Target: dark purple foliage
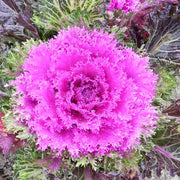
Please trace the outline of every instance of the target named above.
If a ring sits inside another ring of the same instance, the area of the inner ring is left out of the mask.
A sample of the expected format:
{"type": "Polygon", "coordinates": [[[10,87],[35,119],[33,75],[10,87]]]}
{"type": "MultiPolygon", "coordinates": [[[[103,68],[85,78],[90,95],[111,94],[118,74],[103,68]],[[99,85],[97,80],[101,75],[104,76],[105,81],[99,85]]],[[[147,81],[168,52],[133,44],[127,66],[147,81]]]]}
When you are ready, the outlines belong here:
{"type": "Polygon", "coordinates": [[[148,53],[150,53],[151,60],[154,61],[161,60],[164,64],[168,62],[178,66],[180,65],[180,50],[179,52],[180,46],[180,18],[179,11],[180,5],[179,1],[175,0],[161,1],[163,0],[156,0],[141,9],[136,13],[132,16],[129,27],[129,33],[131,37],[136,43],[138,48],[145,44],[145,48],[148,53]]]}
{"type": "MultiPolygon", "coordinates": [[[[39,38],[38,30],[37,30],[36,26],[32,23],[31,19],[33,14],[32,13],[32,9],[31,5],[27,0],[23,0],[23,2],[21,2],[21,6],[20,6],[16,4],[18,3],[13,0],[2,0],[13,12],[17,13],[17,16],[14,15],[13,22],[9,22],[10,24],[7,23],[7,25],[14,25],[14,28],[12,29],[8,29],[6,26],[6,24],[1,24],[2,28],[0,30],[0,34],[6,36],[13,37],[21,41],[24,41],[25,39],[29,39],[30,37],[31,36],[35,38],[39,38]],[[16,24],[19,24],[21,28],[24,28],[28,30],[30,34],[30,36],[26,34],[23,32],[24,34],[19,35],[19,29],[18,31],[15,27],[16,24]],[[24,6],[22,6],[22,3],[24,3],[24,6]]],[[[10,10],[5,13],[9,16],[11,16],[10,14],[10,10]]],[[[4,15],[4,14],[2,12],[1,17],[2,19],[4,15]]]]}
{"type": "Polygon", "coordinates": [[[178,100],[173,103],[173,104],[163,111],[163,113],[166,113],[170,116],[180,117],[180,99],[178,99],[178,100]]]}

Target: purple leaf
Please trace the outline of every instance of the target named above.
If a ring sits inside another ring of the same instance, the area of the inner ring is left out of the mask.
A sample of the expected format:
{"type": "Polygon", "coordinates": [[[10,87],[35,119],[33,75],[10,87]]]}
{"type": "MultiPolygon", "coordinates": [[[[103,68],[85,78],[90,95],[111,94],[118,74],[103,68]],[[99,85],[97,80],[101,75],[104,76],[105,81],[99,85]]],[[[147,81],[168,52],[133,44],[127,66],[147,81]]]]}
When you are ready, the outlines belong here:
{"type": "Polygon", "coordinates": [[[18,7],[14,1],[15,0],[1,0],[14,11],[19,13],[20,11],[18,7]]]}
{"type": "Polygon", "coordinates": [[[15,152],[17,151],[19,147],[23,146],[23,141],[18,139],[16,139],[16,135],[14,134],[10,134],[4,135],[0,134],[0,152],[1,150],[4,154],[6,158],[6,155],[11,152],[15,152]]]}
{"type": "Polygon", "coordinates": [[[162,112],[165,113],[166,113],[170,116],[180,117],[180,99],[179,99],[171,105],[166,109],[162,112]]]}
{"type": "Polygon", "coordinates": [[[15,135],[11,135],[5,136],[0,134],[0,147],[5,155],[7,155],[9,152],[13,143],[15,140],[15,135]]]}
{"type": "Polygon", "coordinates": [[[129,32],[132,38],[137,44],[138,48],[145,44],[145,48],[148,53],[150,53],[151,61],[156,63],[157,59],[158,60],[164,63],[162,64],[170,63],[177,66],[180,66],[180,22],[179,13],[180,3],[175,0],[170,0],[166,1],[156,0],[144,7],[131,18],[130,24],[130,28],[129,32]]]}
{"type": "MultiPolygon", "coordinates": [[[[38,31],[36,27],[32,22],[31,19],[33,14],[32,13],[32,7],[30,3],[28,1],[24,0],[24,8],[21,7],[16,4],[18,3],[13,0],[3,0],[4,4],[2,2],[1,6],[5,6],[6,5],[5,9],[7,9],[7,13],[6,11],[7,16],[12,16],[12,12],[13,11],[14,12],[18,15],[15,16],[14,14],[12,21],[8,22],[9,23],[5,22],[8,21],[2,22],[2,28],[0,29],[0,33],[3,35],[7,36],[14,37],[23,41],[23,40],[31,38],[29,37],[30,36],[22,33],[24,33],[23,31],[21,32],[23,37],[17,37],[19,36],[18,29],[14,27],[16,27],[19,24],[20,29],[24,28],[30,31],[31,35],[38,39],[39,37],[38,31]],[[8,29],[8,25],[12,25],[10,26],[11,28],[14,24],[13,29],[8,29]],[[11,12],[7,7],[8,7],[12,10],[11,12]]],[[[3,18],[4,14],[1,14],[1,16],[0,20],[2,19],[3,21],[4,17],[3,18]]]]}

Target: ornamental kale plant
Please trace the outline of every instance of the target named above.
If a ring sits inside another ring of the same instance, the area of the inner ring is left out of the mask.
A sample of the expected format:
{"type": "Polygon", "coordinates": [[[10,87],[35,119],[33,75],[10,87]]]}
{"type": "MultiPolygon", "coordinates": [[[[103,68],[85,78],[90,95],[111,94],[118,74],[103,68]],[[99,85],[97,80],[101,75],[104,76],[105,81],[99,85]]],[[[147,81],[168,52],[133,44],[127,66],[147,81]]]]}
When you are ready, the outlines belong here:
{"type": "MultiPolygon", "coordinates": [[[[14,161],[12,167],[13,171],[10,176],[14,179],[25,180],[30,179],[39,180],[96,179],[110,180],[114,179],[127,180],[152,178],[156,179],[164,173],[166,177],[180,175],[180,121],[179,100],[180,94],[179,45],[179,29],[180,25],[179,16],[179,0],[155,0],[149,3],[139,0],[25,0],[3,0],[0,4],[0,32],[0,50],[1,54],[0,73],[0,152],[5,155],[0,157],[14,161]]],[[[0,175],[0,179],[8,176],[0,175]]]]}
{"type": "Polygon", "coordinates": [[[115,150],[121,153],[131,150],[139,141],[142,134],[146,136],[152,134],[156,125],[155,116],[155,108],[150,104],[155,95],[155,88],[157,77],[148,67],[148,57],[142,57],[129,48],[118,46],[114,36],[97,30],[89,31],[84,28],[73,27],[66,30],[61,30],[58,36],[48,41],[48,43],[42,43],[38,46],[34,46],[30,52],[28,57],[23,65],[23,74],[16,79],[13,84],[16,85],[20,105],[17,110],[22,112],[20,117],[30,129],[38,138],[38,145],[40,149],[44,150],[50,147],[55,153],[56,149],[61,156],[62,151],[67,149],[72,156],[77,156],[90,153],[103,155],[115,150]]]}
{"type": "Polygon", "coordinates": [[[138,11],[138,10],[142,5],[142,1],[138,0],[111,0],[110,3],[110,7],[107,9],[111,11],[115,9],[117,10],[121,9],[126,13],[134,11],[138,11]]]}

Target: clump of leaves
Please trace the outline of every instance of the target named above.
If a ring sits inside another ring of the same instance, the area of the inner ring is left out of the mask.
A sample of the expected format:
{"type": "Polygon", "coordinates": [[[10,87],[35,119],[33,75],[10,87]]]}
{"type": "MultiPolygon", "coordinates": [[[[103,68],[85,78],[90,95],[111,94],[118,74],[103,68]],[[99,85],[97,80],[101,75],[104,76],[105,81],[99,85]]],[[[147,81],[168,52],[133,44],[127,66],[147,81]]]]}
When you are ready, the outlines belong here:
{"type": "Polygon", "coordinates": [[[31,39],[24,42],[21,44],[17,42],[16,42],[14,47],[9,51],[7,55],[2,55],[2,60],[0,66],[0,85],[1,83],[0,90],[0,108],[3,109],[11,109],[12,106],[11,105],[9,101],[12,93],[12,89],[10,86],[6,86],[7,84],[8,83],[18,75],[22,73],[22,69],[21,67],[28,55],[28,53],[32,47],[39,44],[40,42],[41,41],[36,41],[32,39],[31,39]]]}
{"type": "Polygon", "coordinates": [[[110,11],[106,11],[105,18],[106,26],[109,27],[117,26],[121,28],[123,27],[127,27],[131,18],[133,14],[132,12],[131,12],[127,14],[122,10],[120,9],[118,10],[110,11]]]}
{"type": "Polygon", "coordinates": [[[28,133],[29,129],[26,125],[25,127],[24,125],[19,123],[19,119],[18,116],[15,115],[12,111],[13,110],[4,110],[5,112],[5,116],[3,118],[3,124],[5,125],[6,129],[6,131],[11,133],[16,134],[16,137],[22,140],[26,140],[32,137],[32,136],[29,132],[28,133]]]}
{"type": "Polygon", "coordinates": [[[53,31],[58,33],[59,29],[64,28],[68,26],[77,25],[81,24],[87,27],[93,26],[96,23],[101,21],[102,17],[101,13],[100,12],[100,5],[102,5],[102,0],[62,0],[64,1],[56,0],[40,0],[39,3],[40,3],[38,11],[34,13],[33,18],[33,22],[38,26],[42,28],[44,28],[44,30],[48,30],[53,31]]]}
{"type": "Polygon", "coordinates": [[[91,179],[108,179],[113,177],[115,178],[126,177],[126,179],[130,179],[135,176],[138,172],[138,163],[141,158],[141,156],[140,151],[134,151],[130,153],[127,153],[124,157],[120,156],[116,153],[112,153],[110,154],[112,155],[103,157],[99,156],[87,155],[86,156],[82,155],[82,156],[78,158],[72,157],[70,155],[67,151],[62,152],[62,153],[61,157],[58,157],[54,156],[53,158],[52,151],[50,156],[49,157],[47,153],[42,160],[37,160],[34,164],[38,164],[42,165],[48,169],[48,173],[55,178],[59,178],[63,180],[70,179],[84,179],[88,177],[91,179]]]}
{"type": "Polygon", "coordinates": [[[61,157],[56,157],[54,153],[54,156],[53,153],[48,151],[49,150],[42,152],[43,151],[38,151],[36,146],[34,142],[30,141],[25,148],[21,149],[16,153],[16,157],[17,161],[14,165],[14,177],[20,179],[20,180],[33,179],[37,180],[41,179],[43,180],[60,179],[65,180],[74,178],[75,179],[80,179],[81,176],[82,178],[84,174],[84,170],[83,168],[79,168],[75,166],[76,163],[69,154],[69,153],[65,151],[63,152],[61,157]]]}
{"type": "Polygon", "coordinates": [[[6,85],[12,80],[18,75],[22,73],[22,65],[26,59],[28,55],[28,53],[32,47],[39,44],[39,41],[36,41],[32,39],[25,41],[21,44],[17,43],[16,41],[16,46],[10,50],[7,56],[4,56],[3,60],[1,63],[0,73],[1,79],[0,81],[2,82],[0,89],[1,90],[0,99],[0,107],[3,112],[5,115],[3,118],[3,122],[6,128],[6,131],[10,133],[11,134],[16,134],[16,138],[22,139],[23,140],[27,139],[31,137],[31,134],[28,133],[28,128],[22,124],[19,124],[19,120],[17,114],[13,110],[13,106],[17,103],[16,101],[16,97],[13,93],[14,91],[12,87],[6,85]]]}
{"type": "Polygon", "coordinates": [[[105,179],[120,178],[125,177],[123,178],[129,179],[133,178],[138,172],[138,164],[142,157],[141,156],[140,151],[136,150],[138,151],[134,151],[124,154],[123,156],[113,152],[108,155],[102,157],[100,156],[95,156],[89,155],[74,159],[73,160],[75,163],[76,167],[73,172],[73,177],[77,177],[77,179],[80,179],[80,177],[86,177],[87,175],[93,179],[105,179]]]}
{"type": "Polygon", "coordinates": [[[16,135],[8,132],[7,131],[6,127],[5,127],[3,122],[2,119],[4,116],[4,114],[2,113],[0,113],[0,153],[2,152],[5,156],[6,157],[8,153],[13,152],[13,153],[17,151],[19,147],[23,146],[23,141],[17,138],[16,135]]]}
{"type": "Polygon", "coordinates": [[[180,176],[180,143],[179,138],[180,140],[179,124],[177,120],[175,119],[163,118],[159,123],[157,129],[156,134],[154,135],[152,140],[154,145],[154,150],[148,151],[144,157],[143,161],[141,161],[141,169],[143,178],[147,177],[151,177],[153,171],[155,171],[158,178],[161,174],[162,170],[164,170],[165,169],[169,171],[171,176],[177,175],[180,176]]]}
{"type": "MultiPolygon", "coordinates": [[[[118,40],[119,44],[124,45],[130,47],[134,47],[132,48],[136,49],[136,43],[134,43],[134,41],[129,38],[128,27],[129,29],[129,23],[131,18],[133,14],[133,12],[129,12],[127,15],[123,10],[119,9],[120,10],[109,11],[107,10],[104,14],[104,20],[103,25],[106,32],[107,30],[110,34],[111,33],[115,34],[116,39],[118,40]]],[[[106,6],[105,10],[106,9],[107,9],[109,5],[109,1],[106,1],[104,5],[104,6],[106,6]]]]}
{"type": "Polygon", "coordinates": [[[27,57],[29,52],[32,48],[32,47],[37,45],[41,42],[39,40],[35,41],[34,39],[32,39],[25,41],[20,44],[16,42],[15,45],[10,51],[4,61],[5,63],[6,68],[10,71],[16,73],[21,73],[22,71],[21,67],[22,65],[25,61],[27,57]]]}
{"type": "MultiPolygon", "coordinates": [[[[3,24],[1,30],[0,29],[0,34],[5,36],[12,37],[19,41],[23,41],[32,37],[38,39],[40,38],[39,35],[37,27],[33,23],[31,19],[32,17],[32,5],[29,0],[24,0],[20,2],[20,4],[19,6],[16,0],[16,2],[13,0],[3,0],[3,1],[11,10],[12,12],[8,10],[6,14],[10,13],[9,14],[10,18],[11,17],[13,11],[13,15],[14,17],[13,22],[14,20],[13,24],[8,24],[10,23],[3,24]],[[18,30],[21,29],[21,31],[18,30]]],[[[3,18],[3,13],[2,16],[3,18]]]]}
{"type": "Polygon", "coordinates": [[[125,27],[120,27],[116,25],[113,26],[107,31],[114,34],[120,45],[124,45],[128,47],[136,48],[135,43],[131,40],[127,38],[127,34],[125,33],[127,33],[127,29],[129,28],[125,27]]]}
{"type": "Polygon", "coordinates": [[[151,61],[152,64],[156,64],[156,61],[160,61],[164,64],[161,65],[171,64],[175,66],[180,66],[180,54],[179,50],[180,46],[180,21],[179,10],[180,4],[178,0],[170,0],[164,1],[160,0],[156,0],[139,10],[131,19],[129,31],[133,40],[135,41],[138,47],[144,46],[147,52],[150,53],[151,61]]]}
{"type": "Polygon", "coordinates": [[[16,157],[17,161],[14,165],[13,168],[14,172],[14,176],[15,180],[17,178],[20,180],[24,180],[31,179],[40,180],[38,179],[46,180],[48,179],[47,175],[48,173],[47,169],[40,164],[36,163],[38,160],[42,160],[45,156],[45,152],[39,151],[36,150],[36,146],[31,142],[31,148],[30,146],[19,150],[16,154],[16,157]]]}
{"type": "MultiPolygon", "coordinates": [[[[169,116],[180,117],[180,99],[177,100],[168,107],[167,109],[163,110],[163,113],[167,113],[169,116]]],[[[179,127],[180,129],[180,126],[179,127]]]]}
{"type": "Polygon", "coordinates": [[[166,68],[159,70],[159,78],[157,86],[156,98],[154,100],[154,104],[161,110],[165,108],[171,104],[171,100],[172,92],[176,87],[180,87],[179,83],[178,85],[177,83],[177,79],[175,77],[176,73],[176,69],[172,68],[168,69],[169,68],[166,68]]]}

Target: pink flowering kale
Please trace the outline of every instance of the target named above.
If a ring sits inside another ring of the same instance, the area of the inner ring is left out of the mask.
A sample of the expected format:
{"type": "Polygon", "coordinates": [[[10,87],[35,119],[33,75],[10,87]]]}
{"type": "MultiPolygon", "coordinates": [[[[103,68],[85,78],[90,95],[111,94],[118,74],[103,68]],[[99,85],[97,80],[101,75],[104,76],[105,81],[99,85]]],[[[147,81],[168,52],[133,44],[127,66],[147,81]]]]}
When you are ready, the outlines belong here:
{"type": "Polygon", "coordinates": [[[115,9],[117,10],[121,9],[126,13],[133,11],[137,11],[142,4],[142,1],[140,0],[111,0],[110,4],[110,8],[109,6],[108,10],[113,11],[115,9]]]}
{"type": "Polygon", "coordinates": [[[131,150],[139,141],[142,134],[148,135],[152,134],[155,123],[155,109],[151,106],[151,102],[155,95],[154,91],[157,77],[153,73],[148,66],[148,57],[142,57],[138,55],[130,48],[118,47],[114,36],[97,30],[89,31],[75,27],[67,30],[61,30],[58,36],[46,43],[42,43],[38,46],[33,48],[29,53],[29,56],[23,66],[24,73],[16,79],[15,84],[21,101],[21,105],[19,109],[24,112],[24,119],[31,131],[37,135],[39,148],[44,150],[49,147],[60,155],[62,151],[67,149],[71,155],[76,156],[89,153],[105,155],[111,151],[117,151],[120,153],[131,150]]]}

